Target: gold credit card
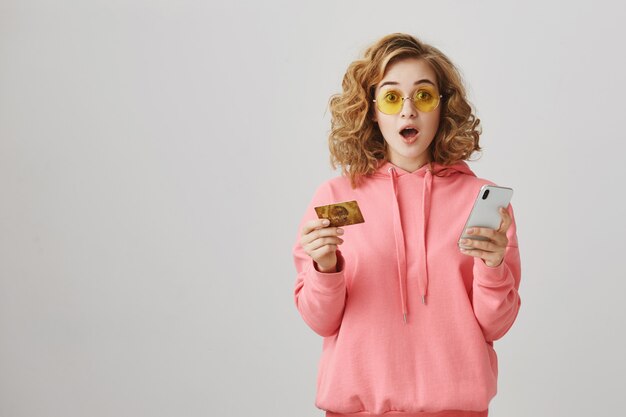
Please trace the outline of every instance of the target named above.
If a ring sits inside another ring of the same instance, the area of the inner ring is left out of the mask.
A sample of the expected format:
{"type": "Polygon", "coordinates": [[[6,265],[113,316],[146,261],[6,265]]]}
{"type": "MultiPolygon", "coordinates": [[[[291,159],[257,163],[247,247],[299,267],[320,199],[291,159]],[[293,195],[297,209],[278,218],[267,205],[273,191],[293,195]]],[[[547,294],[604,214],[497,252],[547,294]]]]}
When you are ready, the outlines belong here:
{"type": "Polygon", "coordinates": [[[350,225],[364,222],[364,220],[356,200],[343,202],[317,207],[314,207],[319,219],[330,219],[330,226],[336,227],[350,225]]]}

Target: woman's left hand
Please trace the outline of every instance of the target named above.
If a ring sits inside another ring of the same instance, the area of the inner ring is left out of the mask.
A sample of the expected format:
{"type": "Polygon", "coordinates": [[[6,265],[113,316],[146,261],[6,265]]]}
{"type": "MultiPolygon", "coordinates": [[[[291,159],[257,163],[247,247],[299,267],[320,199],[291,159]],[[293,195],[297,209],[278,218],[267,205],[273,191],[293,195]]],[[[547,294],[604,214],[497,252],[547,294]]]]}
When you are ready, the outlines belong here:
{"type": "Polygon", "coordinates": [[[473,227],[467,230],[467,235],[478,236],[484,236],[490,240],[486,241],[471,239],[466,239],[460,240],[463,245],[472,247],[472,249],[460,249],[462,253],[481,258],[488,267],[496,267],[500,265],[504,258],[506,247],[508,243],[508,239],[506,233],[512,221],[507,209],[501,207],[499,210],[502,218],[502,221],[498,229],[494,229],[482,227],[473,227]]]}

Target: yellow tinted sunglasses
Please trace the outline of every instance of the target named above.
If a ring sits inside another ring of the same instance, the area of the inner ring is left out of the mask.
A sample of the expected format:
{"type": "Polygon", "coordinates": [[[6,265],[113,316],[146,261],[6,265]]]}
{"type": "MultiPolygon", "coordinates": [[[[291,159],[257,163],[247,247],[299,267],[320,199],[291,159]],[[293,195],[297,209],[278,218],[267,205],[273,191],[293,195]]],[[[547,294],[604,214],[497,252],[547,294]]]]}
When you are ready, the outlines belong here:
{"type": "Polygon", "coordinates": [[[405,99],[412,99],[417,110],[424,112],[430,112],[436,109],[440,102],[441,96],[434,87],[426,87],[421,87],[415,91],[412,97],[402,97],[400,92],[393,90],[384,90],[379,93],[377,98],[372,101],[376,103],[377,108],[383,113],[391,115],[393,114],[397,114],[402,110],[405,99]]]}

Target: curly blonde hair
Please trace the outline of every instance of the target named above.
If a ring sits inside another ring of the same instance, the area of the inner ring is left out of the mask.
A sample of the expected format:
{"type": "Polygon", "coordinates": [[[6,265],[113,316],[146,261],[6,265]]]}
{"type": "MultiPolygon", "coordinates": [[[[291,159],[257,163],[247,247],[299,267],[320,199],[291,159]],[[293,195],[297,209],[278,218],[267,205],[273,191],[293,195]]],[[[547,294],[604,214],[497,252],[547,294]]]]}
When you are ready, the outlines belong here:
{"type": "Polygon", "coordinates": [[[352,188],[356,188],[364,175],[372,174],[381,163],[388,160],[387,144],[378,126],[372,119],[374,110],[372,101],[377,84],[383,79],[387,67],[395,62],[409,58],[421,58],[430,64],[437,76],[438,88],[442,95],[440,119],[438,130],[428,150],[431,162],[437,162],[443,165],[450,165],[462,160],[468,160],[474,151],[481,151],[479,144],[479,137],[482,132],[479,126],[481,120],[476,118],[468,101],[460,73],[453,63],[438,49],[421,41],[410,35],[401,33],[393,33],[382,38],[365,50],[364,57],[351,63],[344,76],[342,84],[343,92],[330,97],[329,106],[331,113],[331,130],[329,135],[330,161],[332,168],[342,167],[342,174],[350,176],[352,188]]]}

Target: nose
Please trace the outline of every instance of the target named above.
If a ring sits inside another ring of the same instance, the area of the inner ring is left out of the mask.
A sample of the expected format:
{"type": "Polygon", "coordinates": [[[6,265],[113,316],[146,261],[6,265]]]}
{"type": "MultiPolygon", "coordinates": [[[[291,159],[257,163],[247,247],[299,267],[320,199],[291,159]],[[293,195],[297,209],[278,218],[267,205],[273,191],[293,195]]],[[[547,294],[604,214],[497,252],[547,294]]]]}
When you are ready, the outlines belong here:
{"type": "Polygon", "coordinates": [[[403,100],[401,113],[401,117],[408,117],[412,118],[416,117],[417,113],[417,108],[416,110],[413,100],[408,97],[403,100]]]}

